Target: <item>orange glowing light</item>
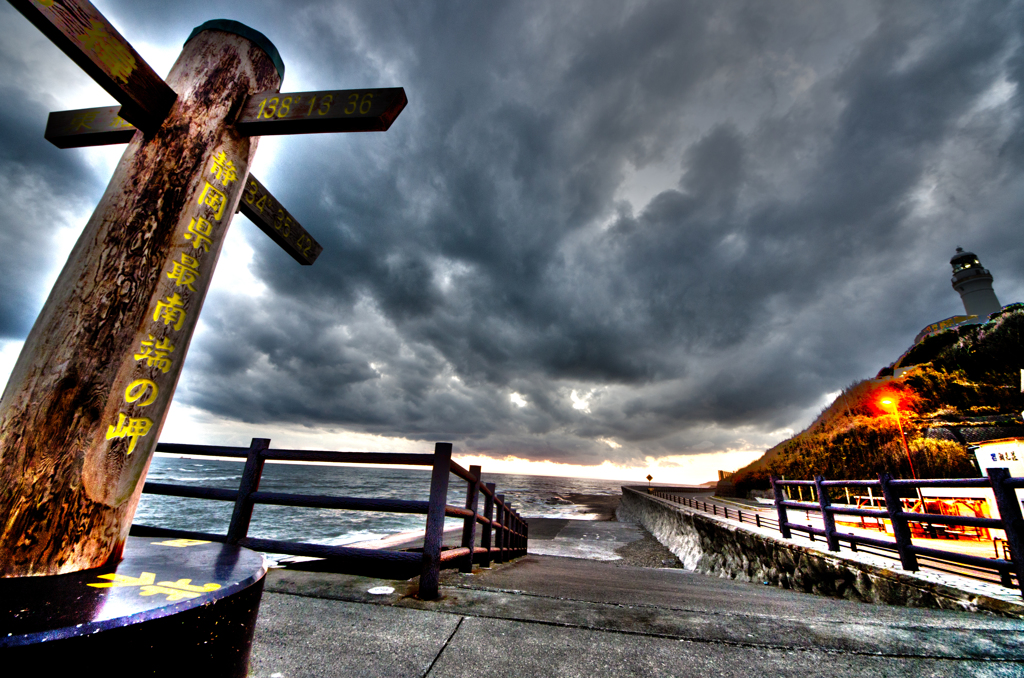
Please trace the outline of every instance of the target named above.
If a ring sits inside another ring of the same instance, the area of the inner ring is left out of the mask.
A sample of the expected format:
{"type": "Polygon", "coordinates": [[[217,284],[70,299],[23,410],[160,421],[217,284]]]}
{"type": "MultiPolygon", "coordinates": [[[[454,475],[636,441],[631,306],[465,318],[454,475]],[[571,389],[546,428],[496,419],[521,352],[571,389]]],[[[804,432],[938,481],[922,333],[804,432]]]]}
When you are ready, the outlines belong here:
{"type": "Polygon", "coordinates": [[[902,423],[900,418],[900,414],[896,398],[889,396],[883,396],[878,401],[881,406],[891,410],[896,416],[897,423],[912,476],[915,480],[917,478],[906,437],[902,427],[902,423]]]}

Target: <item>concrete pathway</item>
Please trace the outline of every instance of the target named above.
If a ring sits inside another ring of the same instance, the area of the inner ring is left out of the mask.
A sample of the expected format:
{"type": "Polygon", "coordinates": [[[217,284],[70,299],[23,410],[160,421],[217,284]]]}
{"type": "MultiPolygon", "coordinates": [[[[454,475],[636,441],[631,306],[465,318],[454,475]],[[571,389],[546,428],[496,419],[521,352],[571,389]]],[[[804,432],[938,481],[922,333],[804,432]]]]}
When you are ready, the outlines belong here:
{"type": "Polygon", "coordinates": [[[643,528],[633,523],[561,519],[539,519],[535,518],[530,520],[530,538],[528,549],[529,554],[545,555],[606,561],[612,561],[622,559],[615,551],[624,545],[642,539],[644,532],[643,528]]]}
{"type": "Polygon", "coordinates": [[[442,600],[426,602],[414,598],[416,580],[397,582],[318,572],[273,569],[268,579],[257,628],[250,675],[262,677],[343,676],[583,676],[590,677],[653,676],[831,676],[1024,676],[1024,622],[975,614],[877,606],[830,599],[759,585],[712,578],[677,569],[638,568],[603,559],[611,552],[604,544],[628,542],[628,529],[639,539],[644,533],[633,525],[566,520],[564,525],[531,525],[531,550],[551,547],[592,553],[595,560],[531,554],[514,562],[464,575],[449,571],[442,580],[442,600]],[[391,587],[390,594],[369,592],[391,587]]]}

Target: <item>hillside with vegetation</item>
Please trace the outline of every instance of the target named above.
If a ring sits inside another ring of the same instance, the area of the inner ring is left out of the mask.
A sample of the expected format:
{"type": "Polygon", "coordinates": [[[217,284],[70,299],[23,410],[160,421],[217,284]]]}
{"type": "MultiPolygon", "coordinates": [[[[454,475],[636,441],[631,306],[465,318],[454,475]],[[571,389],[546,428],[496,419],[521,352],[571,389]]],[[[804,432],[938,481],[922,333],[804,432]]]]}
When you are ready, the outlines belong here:
{"type": "Polygon", "coordinates": [[[894,407],[898,408],[915,472],[921,478],[969,477],[978,475],[973,455],[968,451],[962,432],[980,426],[1020,426],[1024,400],[1020,386],[1020,371],[1024,366],[1021,336],[1024,329],[1024,304],[1014,304],[991,316],[985,324],[955,327],[925,338],[877,376],[848,386],[804,431],[770,449],[761,458],[735,473],[732,480],[740,497],[751,489],[767,489],[771,473],[791,479],[809,479],[819,474],[831,479],[867,479],[885,471],[896,477],[911,477],[910,464],[902,441],[894,407]],[[906,367],[913,368],[894,378],[893,371],[906,367]]]}

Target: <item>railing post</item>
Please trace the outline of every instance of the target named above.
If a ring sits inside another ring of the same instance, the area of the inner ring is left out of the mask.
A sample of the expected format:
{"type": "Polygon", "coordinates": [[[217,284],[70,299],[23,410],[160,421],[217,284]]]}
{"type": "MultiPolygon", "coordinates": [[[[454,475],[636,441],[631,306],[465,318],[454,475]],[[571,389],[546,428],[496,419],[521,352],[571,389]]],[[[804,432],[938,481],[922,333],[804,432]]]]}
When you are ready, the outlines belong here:
{"type": "Polygon", "coordinates": [[[989,468],[987,471],[1000,515],[1016,574],[1019,587],[1024,594],[1024,519],[1022,515],[1021,506],[1014,488],[1006,487],[1004,483],[1010,476],[1009,470],[1005,468],[989,468]]]}
{"type": "Polygon", "coordinates": [[[469,471],[470,475],[474,476],[475,481],[467,481],[466,509],[471,510],[473,514],[471,518],[465,518],[462,539],[462,547],[471,549],[468,557],[460,566],[460,572],[471,573],[473,565],[475,552],[477,513],[481,466],[470,466],[469,471]]]}
{"type": "Polygon", "coordinates": [[[496,563],[505,563],[504,555],[506,540],[506,535],[504,527],[505,523],[504,494],[495,494],[495,509],[497,526],[495,536],[497,551],[496,563]]]}
{"type": "Polygon", "coordinates": [[[517,511],[514,515],[515,515],[515,528],[516,534],[515,538],[517,557],[519,554],[519,552],[522,548],[522,537],[521,533],[522,527],[522,522],[521,517],[517,511]]]}
{"type": "Polygon", "coordinates": [[[519,531],[519,515],[514,508],[510,506],[509,509],[509,542],[512,546],[509,553],[509,561],[516,557],[516,553],[519,549],[519,535],[515,534],[519,531]]]}
{"type": "Polygon", "coordinates": [[[516,536],[514,530],[516,515],[512,504],[510,501],[506,506],[506,526],[508,538],[506,542],[507,555],[506,560],[510,561],[515,558],[516,540],[516,536]]]}
{"type": "Polygon", "coordinates": [[[509,560],[515,559],[518,546],[518,535],[516,534],[518,517],[516,510],[515,510],[510,503],[508,514],[509,521],[508,523],[510,540],[509,541],[509,560]]]}
{"type": "Polygon", "coordinates": [[[440,573],[440,556],[442,544],[451,460],[452,444],[439,442],[435,446],[434,460],[432,471],[429,502],[424,540],[422,568],[419,587],[419,597],[424,600],[437,599],[440,573]]]}
{"type": "MultiPolygon", "coordinates": [[[[481,566],[490,568],[492,557],[490,549],[492,544],[492,526],[489,522],[484,528],[482,535],[481,544],[485,551],[481,566]]],[[[485,485],[488,490],[484,498],[484,516],[488,521],[492,520],[494,503],[492,498],[496,486],[495,483],[486,483],[485,485]]]]}
{"type": "Polygon", "coordinates": [[[912,545],[908,521],[904,518],[896,516],[902,512],[902,504],[894,489],[890,484],[891,476],[885,472],[879,475],[879,480],[886,504],[886,509],[893,528],[896,545],[903,569],[909,571],[917,571],[919,567],[916,555],[909,549],[912,545]]]}
{"type": "Polygon", "coordinates": [[[817,474],[814,478],[815,486],[824,527],[827,545],[830,551],[839,551],[840,547],[838,538],[836,534],[836,529],[834,515],[826,509],[831,505],[828,488],[823,485],[824,477],[817,474]]]}
{"type": "Polygon", "coordinates": [[[506,526],[508,537],[506,544],[506,548],[508,552],[506,560],[511,561],[514,557],[515,542],[514,527],[515,515],[512,503],[510,501],[507,505],[506,518],[506,526]]]}
{"type": "Polygon", "coordinates": [[[227,535],[227,542],[237,545],[240,539],[245,538],[251,521],[254,505],[251,495],[258,490],[264,465],[264,453],[269,447],[270,439],[252,438],[250,445],[231,519],[227,535]]]}
{"type": "Polygon", "coordinates": [[[778,484],[779,478],[773,475],[769,477],[774,494],[774,502],[777,510],[780,533],[783,538],[787,539],[791,539],[791,531],[788,525],[788,515],[787,508],[782,504],[785,500],[785,496],[782,485],[778,484]]]}
{"type": "Polygon", "coordinates": [[[517,511],[517,532],[519,533],[517,536],[517,543],[519,555],[520,556],[524,555],[526,550],[525,541],[525,522],[520,514],[517,511]]]}

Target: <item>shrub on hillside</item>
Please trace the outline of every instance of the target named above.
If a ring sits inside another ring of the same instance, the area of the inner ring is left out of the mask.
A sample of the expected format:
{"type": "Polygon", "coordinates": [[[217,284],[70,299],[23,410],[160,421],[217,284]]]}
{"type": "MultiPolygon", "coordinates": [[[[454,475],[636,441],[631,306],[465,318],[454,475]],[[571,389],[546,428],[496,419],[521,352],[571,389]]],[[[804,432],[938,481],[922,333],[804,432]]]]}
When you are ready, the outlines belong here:
{"type": "Polygon", "coordinates": [[[994,315],[984,324],[955,327],[924,339],[904,356],[899,367],[917,366],[902,376],[870,379],[850,385],[826,408],[807,429],[769,450],[763,457],[735,474],[733,481],[739,494],[768,487],[770,473],[792,479],[809,479],[819,474],[831,479],[869,479],[884,471],[903,478],[912,477],[895,416],[879,404],[885,394],[896,399],[917,476],[923,478],[968,477],[977,475],[972,456],[961,443],[924,437],[930,427],[1004,418],[1006,423],[1018,423],[1024,404],[1018,381],[1024,331],[1024,304],[1015,304],[994,315]]]}

